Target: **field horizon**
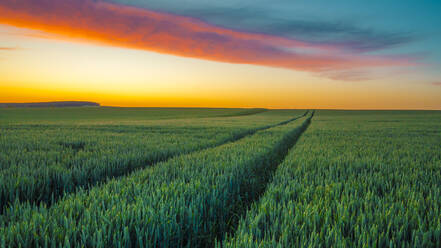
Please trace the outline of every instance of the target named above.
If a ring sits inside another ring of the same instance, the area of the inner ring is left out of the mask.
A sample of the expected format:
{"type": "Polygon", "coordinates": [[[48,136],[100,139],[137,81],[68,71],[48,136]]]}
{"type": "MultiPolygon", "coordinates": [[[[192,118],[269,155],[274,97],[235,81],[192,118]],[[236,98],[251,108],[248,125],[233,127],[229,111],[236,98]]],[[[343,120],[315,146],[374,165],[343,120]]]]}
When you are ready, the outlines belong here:
{"type": "Polygon", "coordinates": [[[441,0],[301,1],[107,0],[0,0],[0,248],[93,248],[304,248],[398,248],[441,248],[441,45],[441,0]]]}
{"type": "Polygon", "coordinates": [[[50,108],[0,108],[0,247],[66,246],[71,247],[291,247],[375,246],[380,247],[414,246],[437,247],[441,246],[441,201],[436,195],[441,189],[441,142],[441,111],[374,111],[265,109],[153,108],[60,107],[50,108]]]}
{"type": "Polygon", "coordinates": [[[441,109],[419,108],[414,109],[410,108],[312,108],[314,107],[306,108],[275,108],[258,106],[254,107],[246,107],[242,106],[232,107],[225,107],[219,106],[215,107],[193,106],[131,106],[106,105],[102,105],[101,103],[92,101],[61,100],[59,101],[54,101],[32,102],[0,102],[0,109],[3,108],[60,108],[91,107],[104,108],[114,108],[137,109],[200,109],[268,109],[277,110],[308,109],[325,110],[358,111],[441,111],[441,109]],[[83,105],[85,106],[19,106],[22,105],[34,104],[38,105],[53,104],[56,103],[84,103],[95,104],[99,106],[83,105]]]}

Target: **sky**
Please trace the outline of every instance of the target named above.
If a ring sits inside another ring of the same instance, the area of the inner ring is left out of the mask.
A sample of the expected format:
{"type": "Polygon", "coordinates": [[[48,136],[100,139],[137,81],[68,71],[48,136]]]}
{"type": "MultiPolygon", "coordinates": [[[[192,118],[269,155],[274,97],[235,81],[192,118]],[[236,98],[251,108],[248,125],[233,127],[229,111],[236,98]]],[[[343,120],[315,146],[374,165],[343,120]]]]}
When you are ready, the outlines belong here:
{"type": "Polygon", "coordinates": [[[238,107],[362,109],[441,109],[441,8],[441,1],[422,0],[380,1],[272,0],[214,1],[194,0],[1,0],[0,5],[0,102],[29,102],[75,100],[94,101],[110,106],[183,107],[238,107]]]}

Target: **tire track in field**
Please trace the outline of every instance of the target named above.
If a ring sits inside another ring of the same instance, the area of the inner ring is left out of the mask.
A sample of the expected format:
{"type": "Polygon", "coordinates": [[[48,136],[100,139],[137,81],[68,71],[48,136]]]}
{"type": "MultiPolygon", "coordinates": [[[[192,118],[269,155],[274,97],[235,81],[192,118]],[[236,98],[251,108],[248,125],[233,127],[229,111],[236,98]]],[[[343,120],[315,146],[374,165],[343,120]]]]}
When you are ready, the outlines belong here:
{"type": "MultiPolygon", "coordinates": [[[[159,163],[168,161],[176,157],[193,153],[199,152],[227,144],[228,143],[233,143],[252,135],[260,131],[266,130],[274,127],[284,125],[288,123],[296,120],[306,116],[310,112],[307,110],[304,114],[278,123],[257,128],[245,131],[236,135],[231,138],[222,141],[218,143],[209,145],[205,147],[186,152],[178,153],[162,159],[156,160],[154,162],[148,163],[142,166],[125,171],[122,175],[107,177],[101,182],[116,178],[127,176],[132,173],[136,173],[137,170],[141,170],[147,167],[153,166],[159,163]]],[[[91,187],[85,188],[82,189],[87,189],[91,187]]]]}
{"type": "MultiPolygon", "coordinates": [[[[244,116],[253,115],[261,113],[268,111],[268,109],[267,109],[261,108],[263,109],[252,109],[245,111],[234,114],[228,114],[224,115],[216,116],[213,118],[224,117],[229,117],[244,116]]],[[[212,117],[207,117],[210,118],[212,117]]]]}
{"type": "MultiPolygon", "coordinates": [[[[230,236],[234,234],[238,226],[240,219],[246,215],[246,213],[250,208],[253,203],[258,201],[262,197],[266,190],[266,189],[275,173],[275,172],[278,167],[285,159],[290,150],[295,148],[294,147],[301,136],[308,128],[315,113],[313,110],[311,114],[305,121],[300,128],[297,133],[291,134],[286,135],[280,144],[274,149],[278,152],[277,157],[269,167],[261,168],[256,172],[256,176],[259,180],[258,185],[262,186],[257,189],[251,189],[255,192],[257,192],[256,196],[250,201],[237,203],[236,210],[230,213],[229,224],[229,230],[226,232],[218,235],[217,240],[205,245],[205,247],[214,247],[217,241],[222,241],[225,236],[228,235],[230,236]]],[[[250,192],[245,188],[241,195],[249,194],[250,192]]],[[[302,117],[307,115],[306,112],[302,117]]],[[[285,124],[289,122],[288,120],[285,124]]]]}
{"type": "MultiPolygon", "coordinates": [[[[84,190],[88,190],[97,185],[103,184],[112,179],[123,177],[131,174],[143,169],[147,167],[154,166],[159,163],[167,161],[176,157],[202,151],[220,146],[229,143],[233,143],[238,141],[244,138],[252,135],[258,132],[278,126],[283,125],[303,117],[307,115],[310,111],[306,111],[305,113],[301,115],[278,123],[265,126],[245,131],[237,134],[230,138],[224,140],[217,143],[193,150],[185,152],[173,154],[169,156],[144,163],[138,166],[130,167],[124,170],[118,171],[113,174],[109,175],[105,175],[101,178],[88,184],[82,185],[76,185],[72,191],[67,192],[63,192],[59,194],[51,196],[50,201],[36,199],[25,201],[16,201],[20,204],[25,202],[30,204],[39,205],[43,203],[48,207],[49,207],[57,202],[65,196],[76,193],[80,189],[84,190]]],[[[3,214],[17,203],[10,203],[8,203],[12,205],[5,205],[1,210],[1,214],[3,214]]]]}

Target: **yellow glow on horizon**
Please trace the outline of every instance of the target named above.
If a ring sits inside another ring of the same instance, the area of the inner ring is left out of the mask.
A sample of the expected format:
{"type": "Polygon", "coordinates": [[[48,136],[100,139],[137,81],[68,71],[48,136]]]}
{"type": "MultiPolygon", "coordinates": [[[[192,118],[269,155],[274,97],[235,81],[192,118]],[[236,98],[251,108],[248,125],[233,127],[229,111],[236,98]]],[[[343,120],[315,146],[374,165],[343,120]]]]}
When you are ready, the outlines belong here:
{"type": "Polygon", "coordinates": [[[304,72],[259,66],[222,63],[166,55],[143,51],[30,37],[33,31],[14,28],[0,25],[0,42],[3,46],[19,48],[15,50],[0,52],[0,102],[24,102],[72,100],[93,101],[109,106],[152,107],[254,107],[277,108],[317,108],[372,109],[441,109],[441,87],[406,81],[399,77],[366,81],[352,82],[332,80],[304,72]]]}

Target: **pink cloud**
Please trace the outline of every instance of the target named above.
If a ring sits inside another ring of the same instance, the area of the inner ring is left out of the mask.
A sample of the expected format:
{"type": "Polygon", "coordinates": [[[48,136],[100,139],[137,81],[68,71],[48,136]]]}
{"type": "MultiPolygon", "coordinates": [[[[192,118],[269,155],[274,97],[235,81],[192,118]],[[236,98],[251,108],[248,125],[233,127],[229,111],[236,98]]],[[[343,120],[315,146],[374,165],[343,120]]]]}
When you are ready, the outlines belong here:
{"type": "MultiPolygon", "coordinates": [[[[408,65],[412,63],[409,59],[401,59],[362,55],[349,55],[341,48],[325,44],[317,45],[276,36],[235,31],[211,25],[195,19],[100,1],[88,0],[1,0],[0,5],[0,23],[44,31],[53,35],[53,38],[65,38],[74,39],[114,46],[131,48],[181,56],[231,63],[259,65],[322,73],[328,71],[360,69],[365,68],[408,65]]],[[[341,78],[353,78],[348,73],[341,78]]]]}
{"type": "Polygon", "coordinates": [[[11,51],[16,50],[19,48],[13,47],[0,47],[0,51],[11,51]]]}

